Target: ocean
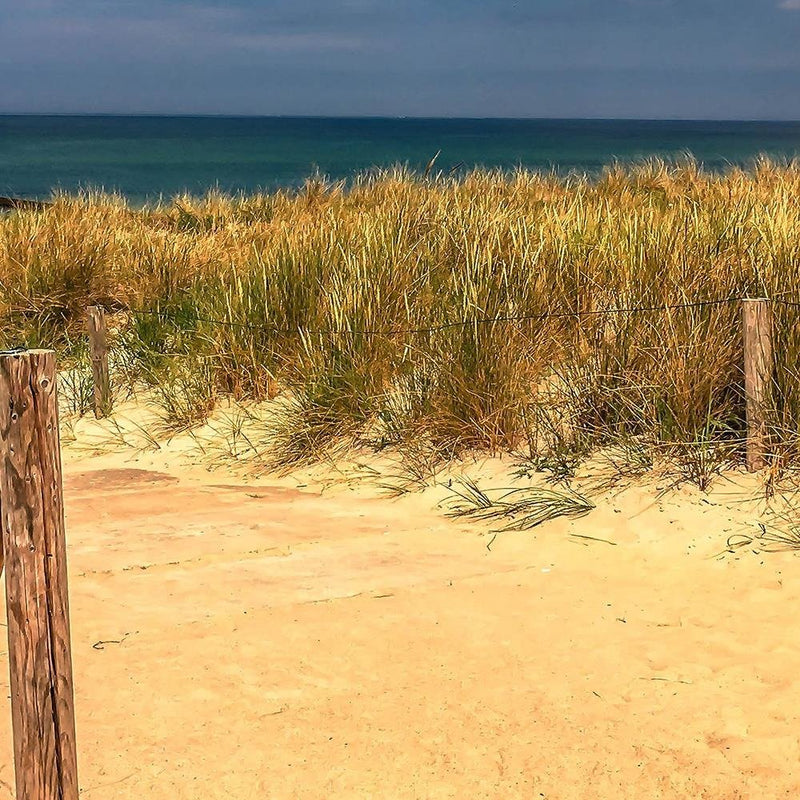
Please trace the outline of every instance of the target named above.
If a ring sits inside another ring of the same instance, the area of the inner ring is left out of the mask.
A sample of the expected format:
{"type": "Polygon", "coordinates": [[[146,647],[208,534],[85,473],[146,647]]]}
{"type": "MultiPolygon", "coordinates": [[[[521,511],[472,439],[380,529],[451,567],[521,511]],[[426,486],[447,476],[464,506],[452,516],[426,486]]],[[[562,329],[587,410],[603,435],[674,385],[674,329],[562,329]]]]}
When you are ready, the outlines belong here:
{"type": "Polygon", "coordinates": [[[215,187],[227,193],[297,186],[317,171],[335,179],[345,179],[370,168],[404,164],[420,171],[439,150],[436,170],[457,171],[476,166],[510,169],[519,166],[539,170],[596,174],[613,161],[632,162],[654,155],[673,159],[689,152],[711,171],[751,163],[760,153],[782,160],[800,156],[800,122],[775,122],[361,118],[73,116],[0,115],[0,194],[44,199],[55,190],[105,189],[119,191],[136,203],[185,192],[200,193],[215,187]]]}

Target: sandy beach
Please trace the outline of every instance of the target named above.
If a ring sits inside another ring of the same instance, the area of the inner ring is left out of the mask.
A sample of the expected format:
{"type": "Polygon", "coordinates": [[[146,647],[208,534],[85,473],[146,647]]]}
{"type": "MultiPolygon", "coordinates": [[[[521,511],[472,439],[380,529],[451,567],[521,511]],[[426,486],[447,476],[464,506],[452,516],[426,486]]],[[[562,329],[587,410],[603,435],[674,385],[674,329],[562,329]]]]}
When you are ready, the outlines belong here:
{"type": "MultiPolygon", "coordinates": [[[[788,619],[800,596],[796,555],[742,550],[717,558],[729,535],[752,531],[754,482],[741,472],[720,480],[708,496],[686,487],[659,496],[655,485],[632,486],[607,495],[587,518],[552,521],[533,531],[492,535],[491,526],[448,519],[441,511],[442,487],[392,500],[362,481],[332,480],[324,468],[290,477],[252,480],[190,464],[177,444],[153,453],[90,453],[70,445],[64,451],[81,796],[92,798],[564,798],[766,798],[795,796],[800,786],[798,717],[800,654],[788,619]]],[[[0,798],[13,797],[9,713],[0,726],[0,798]]],[[[488,460],[470,468],[485,478],[507,474],[508,461],[488,460]]],[[[7,692],[7,664],[0,671],[7,692]]]]}
{"type": "Polygon", "coordinates": [[[800,640],[793,624],[800,588],[800,0],[387,2],[318,0],[40,3],[5,3],[0,31],[0,569],[5,567],[0,652],[0,800],[776,800],[800,797],[800,640]]]}

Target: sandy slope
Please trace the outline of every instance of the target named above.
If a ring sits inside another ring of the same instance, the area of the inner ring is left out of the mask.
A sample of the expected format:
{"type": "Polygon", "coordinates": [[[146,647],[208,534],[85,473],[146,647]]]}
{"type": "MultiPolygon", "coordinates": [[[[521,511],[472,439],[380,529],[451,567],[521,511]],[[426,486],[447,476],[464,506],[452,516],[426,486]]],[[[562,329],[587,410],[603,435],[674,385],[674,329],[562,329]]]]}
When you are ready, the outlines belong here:
{"type": "MultiPolygon", "coordinates": [[[[551,522],[534,533],[503,534],[487,549],[486,527],[450,522],[436,508],[435,491],[393,502],[348,486],[321,492],[297,478],[251,482],[177,465],[168,453],[138,459],[115,455],[87,458],[67,450],[66,484],[82,797],[94,798],[658,798],[794,798],[800,789],[800,650],[794,617],[800,601],[800,562],[793,554],[759,555],[749,551],[714,560],[729,534],[742,530],[750,518],[737,501],[740,491],[726,483],[706,500],[687,489],[655,502],[652,488],[627,489],[581,520],[551,522]],[[615,545],[568,536],[570,532],[607,539],[615,545]]],[[[0,725],[0,798],[13,796],[8,713],[0,725]]],[[[0,671],[7,695],[7,664],[0,671]]]]}

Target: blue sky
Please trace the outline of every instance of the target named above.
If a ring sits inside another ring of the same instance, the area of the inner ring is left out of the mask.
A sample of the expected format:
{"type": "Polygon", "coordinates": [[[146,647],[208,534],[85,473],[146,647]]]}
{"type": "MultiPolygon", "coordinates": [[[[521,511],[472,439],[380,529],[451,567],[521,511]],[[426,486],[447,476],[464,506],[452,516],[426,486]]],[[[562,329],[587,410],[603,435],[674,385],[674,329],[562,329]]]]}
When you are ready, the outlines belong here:
{"type": "Polygon", "coordinates": [[[403,0],[224,0],[0,0],[0,112],[196,113],[243,114],[800,119],[800,0],[403,0]]]}

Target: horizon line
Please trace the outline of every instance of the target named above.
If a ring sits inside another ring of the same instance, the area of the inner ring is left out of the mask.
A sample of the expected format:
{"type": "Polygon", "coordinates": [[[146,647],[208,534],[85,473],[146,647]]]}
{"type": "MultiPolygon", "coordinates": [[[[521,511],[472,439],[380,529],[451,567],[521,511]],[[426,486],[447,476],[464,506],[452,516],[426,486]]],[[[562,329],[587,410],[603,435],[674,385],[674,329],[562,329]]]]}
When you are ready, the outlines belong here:
{"type": "Polygon", "coordinates": [[[701,123],[711,122],[793,124],[800,124],[800,118],[788,118],[780,119],[765,117],[739,118],[731,117],[713,117],[705,118],[685,117],[583,116],[475,116],[387,115],[371,115],[283,114],[201,113],[125,112],[96,112],[0,111],[0,117],[25,117],[136,118],[232,119],[350,120],[435,121],[562,122],[652,122],[701,123]]]}

